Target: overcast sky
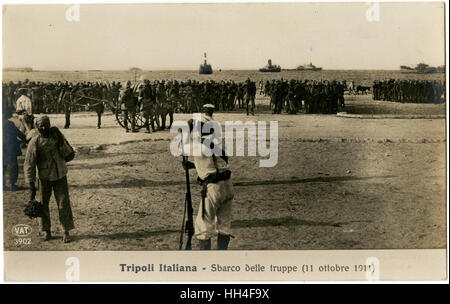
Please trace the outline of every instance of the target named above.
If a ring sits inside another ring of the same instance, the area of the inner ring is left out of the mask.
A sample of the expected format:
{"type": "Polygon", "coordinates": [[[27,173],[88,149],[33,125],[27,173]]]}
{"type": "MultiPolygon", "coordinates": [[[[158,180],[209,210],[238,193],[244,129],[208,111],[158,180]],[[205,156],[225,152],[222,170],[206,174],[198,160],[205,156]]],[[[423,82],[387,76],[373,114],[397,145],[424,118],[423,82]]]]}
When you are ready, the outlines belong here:
{"type": "Polygon", "coordinates": [[[3,7],[3,65],[7,67],[31,67],[35,69],[68,70],[107,69],[127,69],[134,66],[148,70],[197,69],[205,51],[214,69],[256,69],[266,64],[268,59],[284,68],[294,68],[311,60],[316,65],[328,69],[398,69],[400,65],[415,65],[421,61],[434,66],[445,64],[444,3],[380,3],[379,21],[370,22],[365,18],[369,6],[363,3],[214,4],[172,4],[80,5],[80,22],[70,22],[66,20],[67,5],[8,5],[3,7]]]}

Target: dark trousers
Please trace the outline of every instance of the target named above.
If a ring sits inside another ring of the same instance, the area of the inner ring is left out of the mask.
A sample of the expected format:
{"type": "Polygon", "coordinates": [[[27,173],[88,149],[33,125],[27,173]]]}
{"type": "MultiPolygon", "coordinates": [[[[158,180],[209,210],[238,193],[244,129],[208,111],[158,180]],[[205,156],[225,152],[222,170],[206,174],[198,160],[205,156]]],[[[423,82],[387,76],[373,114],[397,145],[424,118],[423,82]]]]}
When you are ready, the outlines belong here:
{"type": "Polygon", "coordinates": [[[169,126],[168,128],[170,129],[173,123],[173,117],[174,113],[173,109],[170,109],[168,113],[169,117],[169,126]]]}
{"type": "Polygon", "coordinates": [[[64,128],[69,128],[70,126],[70,118],[71,112],[67,110],[65,112],[65,124],[64,128]]]}
{"type": "Polygon", "coordinates": [[[40,187],[41,201],[43,205],[42,211],[41,230],[44,231],[50,231],[51,227],[49,204],[50,198],[53,190],[56,201],[58,207],[59,217],[60,222],[66,232],[67,231],[74,229],[74,225],[72,211],[70,203],[67,180],[66,176],[56,181],[40,180],[40,187]]]}
{"type": "Polygon", "coordinates": [[[6,184],[7,176],[8,170],[9,172],[9,177],[10,185],[14,187],[18,179],[19,170],[18,166],[17,157],[16,157],[15,161],[13,160],[8,163],[3,162],[3,185],[5,188],[6,184]]]}
{"type": "MultiPolygon", "coordinates": [[[[164,130],[166,127],[166,118],[167,114],[169,114],[168,110],[165,108],[160,108],[158,112],[159,115],[161,119],[161,124],[159,129],[164,130]]],[[[158,117],[157,119],[159,119],[158,117]]]]}
{"type": "Polygon", "coordinates": [[[168,114],[169,116],[169,128],[168,126],[169,130],[173,123],[173,118],[174,112],[171,110],[163,110],[160,115],[161,117],[161,128],[163,131],[166,127],[166,120],[168,114]]]}
{"type": "Polygon", "coordinates": [[[147,131],[150,131],[150,124],[153,132],[154,131],[155,131],[154,123],[155,123],[154,119],[154,115],[153,111],[144,111],[143,114],[143,116],[145,120],[144,124],[146,128],[147,131]]]}
{"type": "Polygon", "coordinates": [[[275,105],[274,114],[281,114],[282,110],[282,99],[280,97],[276,97],[275,101],[275,105]]]}
{"type": "Polygon", "coordinates": [[[255,103],[255,101],[254,97],[249,97],[247,98],[246,99],[246,111],[247,115],[249,115],[249,111],[252,115],[254,115],[255,103]]]}
{"type": "Polygon", "coordinates": [[[127,131],[129,130],[128,125],[128,121],[132,120],[131,121],[131,129],[134,130],[135,130],[135,116],[136,112],[134,108],[132,109],[125,109],[124,112],[124,123],[127,131]]]}
{"type": "Polygon", "coordinates": [[[97,126],[98,127],[102,126],[101,125],[101,122],[102,112],[97,112],[98,119],[97,126]]]}

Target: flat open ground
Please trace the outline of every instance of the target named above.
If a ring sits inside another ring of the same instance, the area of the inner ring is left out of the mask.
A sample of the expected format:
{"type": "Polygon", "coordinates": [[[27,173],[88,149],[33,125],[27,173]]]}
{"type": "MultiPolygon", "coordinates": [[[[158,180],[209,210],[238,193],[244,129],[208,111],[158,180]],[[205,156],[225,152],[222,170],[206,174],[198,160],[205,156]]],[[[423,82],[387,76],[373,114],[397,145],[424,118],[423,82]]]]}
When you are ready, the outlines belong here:
{"type": "MultiPolygon", "coordinates": [[[[272,249],[431,248],[444,248],[446,244],[446,142],[445,119],[359,119],[338,117],[334,115],[282,115],[260,114],[249,118],[241,113],[218,113],[215,118],[221,122],[228,120],[277,120],[279,127],[279,151],[278,164],[273,168],[262,168],[258,166],[259,157],[231,157],[230,163],[236,193],[233,208],[233,235],[230,250],[272,249]]],[[[62,244],[55,201],[51,201],[54,240],[47,242],[40,241],[38,220],[30,220],[22,214],[28,191],[4,192],[4,245],[6,250],[178,250],[179,232],[183,214],[185,183],[181,160],[172,156],[169,151],[169,143],[173,135],[167,131],[150,134],[140,133],[128,134],[116,124],[112,115],[104,116],[103,129],[96,130],[96,116],[91,113],[73,114],[71,129],[62,130],[79,152],[75,160],[69,163],[68,178],[76,228],[73,232],[74,240],[71,244],[62,244]],[[31,245],[16,245],[11,230],[15,224],[30,224],[33,229],[31,245]]],[[[430,105],[421,110],[418,104],[413,111],[445,114],[445,105],[430,105]]],[[[200,200],[200,187],[193,183],[192,190],[195,214],[200,200]]],[[[64,123],[64,115],[54,115],[52,119],[53,124],[61,128],[64,123]]],[[[176,114],[176,120],[187,120],[190,115],[176,114]]],[[[358,98],[347,102],[349,108],[357,104],[358,98]]],[[[24,186],[22,164],[19,186],[24,186]]],[[[195,181],[196,173],[191,171],[191,180],[195,181]]]]}

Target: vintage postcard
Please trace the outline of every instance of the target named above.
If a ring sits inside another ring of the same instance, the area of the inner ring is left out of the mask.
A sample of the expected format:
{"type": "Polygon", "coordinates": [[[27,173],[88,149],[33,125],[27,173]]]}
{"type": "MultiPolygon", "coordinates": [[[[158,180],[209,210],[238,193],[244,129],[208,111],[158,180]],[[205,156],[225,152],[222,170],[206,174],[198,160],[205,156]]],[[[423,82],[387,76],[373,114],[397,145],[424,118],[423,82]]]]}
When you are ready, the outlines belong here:
{"type": "Polygon", "coordinates": [[[447,144],[446,1],[388,2],[114,3],[2,4],[2,151],[3,169],[2,210],[4,281],[9,282],[90,282],[347,281],[448,281],[447,248],[447,144]]]}

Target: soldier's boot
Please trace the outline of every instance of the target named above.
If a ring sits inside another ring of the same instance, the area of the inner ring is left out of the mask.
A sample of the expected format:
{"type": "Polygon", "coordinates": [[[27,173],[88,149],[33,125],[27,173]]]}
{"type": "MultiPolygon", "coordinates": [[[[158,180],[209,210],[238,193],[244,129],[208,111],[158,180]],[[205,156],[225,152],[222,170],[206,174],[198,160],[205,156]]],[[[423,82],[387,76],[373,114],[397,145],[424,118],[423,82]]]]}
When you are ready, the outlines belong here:
{"type": "Polygon", "coordinates": [[[69,231],[64,231],[63,239],[63,243],[70,243],[71,241],[70,235],[69,231]]]}
{"type": "Polygon", "coordinates": [[[217,243],[217,249],[220,250],[227,250],[228,248],[229,243],[230,239],[230,235],[218,234],[217,243]]]}
{"type": "Polygon", "coordinates": [[[199,242],[199,249],[202,250],[211,250],[211,239],[206,239],[208,240],[198,240],[199,242]]]}

